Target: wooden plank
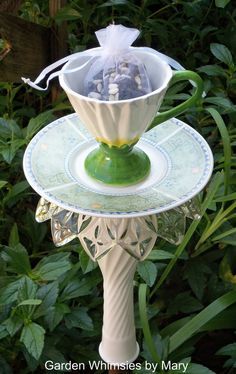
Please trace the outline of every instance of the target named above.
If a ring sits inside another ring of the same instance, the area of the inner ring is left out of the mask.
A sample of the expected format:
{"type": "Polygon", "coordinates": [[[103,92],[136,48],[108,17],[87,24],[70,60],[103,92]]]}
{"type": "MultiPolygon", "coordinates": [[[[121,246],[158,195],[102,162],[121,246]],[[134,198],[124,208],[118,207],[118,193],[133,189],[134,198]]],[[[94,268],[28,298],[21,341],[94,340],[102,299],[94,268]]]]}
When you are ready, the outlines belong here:
{"type": "Polygon", "coordinates": [[[0,5],[0,12],[7,12],[13,14],[17,14],[18,11],[21,5],[22,1],[23,0],[1,0],[0,5]]]}
{"type": "MultiPolygon", "coordinates": [[[[53,22],[51,30],[52,30],[51,37],[51,56],[53,61],[55,61],[67,55],[68,53],[68,48],[67,41],[68,37],[67,30],[67,24],[65,21],[59,24],[58,26],[55,22],[53,22]]],[[[54,17],[60,9],[64,7],[67,3],[67,0],[49,0],[49,13],[51,17],[54,17]]]]}
{"type": "Polygon", "coordinates": [[[0,62],[0,81],[17,82],[21,82],[21,76],[28,77],[32,79],[36,78],[40,71],[50,63],[50,51],[51,47],[50,42],[50,30],[40,25],[35,24],[17,17],[1,12],[0,15],[0,38],[5,40],[10,50],[4,57],[4,51],[1,50],[3,58],[0,62]]]}
{"type": "MultiPolygon", "coordinates": [[[[68,48],[67,41],[68,37],[67,30],[67,23],[63,22],[59,25],[55,24],[57,23],[53,21],[51,29],[51,57],[52,61],[56,61],[61,58],[68,54],[68,48]]],[[[56,15],[59,10],[67,4],[67,0],[49,0],[49,13],[52,18],[56,15]]],[[[53,80],[51,87],[51,97],[53,102],[57,99],[61,92],[61,89],[58,83],[58,80],[53,80]]]]}

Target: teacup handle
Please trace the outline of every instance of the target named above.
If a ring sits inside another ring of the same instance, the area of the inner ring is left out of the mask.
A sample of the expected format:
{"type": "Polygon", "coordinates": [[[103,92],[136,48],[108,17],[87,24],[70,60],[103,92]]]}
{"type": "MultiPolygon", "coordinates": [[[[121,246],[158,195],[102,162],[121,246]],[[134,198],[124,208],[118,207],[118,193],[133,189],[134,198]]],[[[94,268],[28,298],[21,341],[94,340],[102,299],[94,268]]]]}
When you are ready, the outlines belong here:
{"type": "Polygon", "coordinates": [[[174,71],[173,76],[170,81],[170,85],[175,83],[179,81],[188,80],[190,80],[196,83],[196,87],[195,91],[191,97],[184,102],[173,108],[164,112],[160,113],[158,113],[146,131],[150,130],[151,129],[157,125],[171,118],[175,117],[184,112],[190,107],[196,103],[197,101],[201,99],[203,91],[203,82],[200,76],[196,73],[188,70],[183,70],[185,71],[174,71]]]}

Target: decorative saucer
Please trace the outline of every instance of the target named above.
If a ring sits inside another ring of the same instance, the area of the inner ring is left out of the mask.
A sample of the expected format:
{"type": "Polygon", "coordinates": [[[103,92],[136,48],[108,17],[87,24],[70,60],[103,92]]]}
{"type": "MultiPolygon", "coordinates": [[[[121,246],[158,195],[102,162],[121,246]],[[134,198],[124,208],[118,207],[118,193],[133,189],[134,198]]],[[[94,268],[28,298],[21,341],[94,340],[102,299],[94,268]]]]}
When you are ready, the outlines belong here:
{"type": "Polygon", "coordinates": [[[126,187],[117,187],[106,185],[89,177],[84,168],[84,161],[89,152],[99,146],[82,124],[77,114],[72,114],[54,121],[41,130],[30,142],[25,152],[23,164],[26,177],[31,186],[36,192],[47,200],[67,210],[93,216],[114,217],[131,217],[148,215],[165,211],[180,206],[200,192],[209,180],[213,167],[213,158],[212,153],[207,143],[202,136],[188,125],[181,121],[174,118],[157,126],[143,135],[137,146],[147,153],[151,162],[151,172],[145,180],[137,184],[126,187]]]}

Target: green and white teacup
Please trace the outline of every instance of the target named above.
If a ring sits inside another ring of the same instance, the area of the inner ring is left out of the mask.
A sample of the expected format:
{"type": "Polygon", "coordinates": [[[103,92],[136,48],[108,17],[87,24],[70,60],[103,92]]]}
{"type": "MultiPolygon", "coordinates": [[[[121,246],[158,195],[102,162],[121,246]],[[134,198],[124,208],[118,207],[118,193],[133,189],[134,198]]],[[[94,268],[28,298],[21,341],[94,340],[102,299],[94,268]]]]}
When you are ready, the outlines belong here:
{"type": "Polygon", "coordinates": [[[64,74],[63,71],[75,69],[79,65],[85,64],[89,57],[85,56],[78,57],[78,59],[67,62],[62,69],[62,73],[59,78],[60,84],[67,94],[70,101],[73,107],[88,130],[101,145],[88,155],[85,162],[85,168],[88,174],[95,179],[111,185],[120,185],[124,186],[136,183],[143,179],[149,174],[150,168],[150,162],[148,156],[139,148],[134,146],[138,141],[144,132],[165,121],[182,113],[195,104],[200,100],[203,92],[203,83],[199,75],[191,71],[173,71],[168,64],[163,61],[156,55],[149,52],[143,51],[133,48],[132,51],[144,64],[151,83],[153,91],[145,95],[135,98],[117,101],[103,101],[87,97],[83,95],[83,87],[84,77],[93,62],[87,64],[85,69],[64,74]],[[196,84],[195,92],[189,99],[175,107],[165,112],[158,113],[160,107],[166,92],[169,86],[181,80],[190,80],[196,84]]]}

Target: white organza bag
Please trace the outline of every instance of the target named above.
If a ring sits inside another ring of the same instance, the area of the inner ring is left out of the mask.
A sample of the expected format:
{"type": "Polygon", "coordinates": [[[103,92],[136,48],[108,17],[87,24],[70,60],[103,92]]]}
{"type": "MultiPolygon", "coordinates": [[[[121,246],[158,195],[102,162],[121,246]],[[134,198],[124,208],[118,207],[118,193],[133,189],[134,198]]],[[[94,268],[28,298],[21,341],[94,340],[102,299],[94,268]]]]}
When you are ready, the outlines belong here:
{"type": "Polygon", "coordinates": [[[185,70],[178,62],[166,55],[148,47],[132,47],[131,44],[135,41],[139,34],[139,30],[125,27],[121,25],[109,25],[109,26],[96,32],[97,38],[101,46],[72,54],[57,61],[46,67],[39,75],[35,81],[22,77],[23,81],[33,88],[43,91],[47,90],[52,79],[63,74],[68,74],[84,70],[84,77],[82,86],[84,87],[82,94],[98,100],[120,100],[129,99],[144,95],[152,91],[151,86],[144,64],[138,59],[134,53],[136,51],[145,51],[154,54],[177,70],[185,70]],[[76,61],[82,56],[87,57],[87,61],[83,64],[79,64],[72,69],[60,69],[56,72],[55,69],[70,61],[76,61]],[[45,88],[41,86],[39,83],[47,77],[45,88]]]}
{"type": "Polygon", "coordinates": [[[106,28],[100,30],[95,33],[100,45],[102,49],[101,55],[93,62],[85,78],[84,85],[84,95],[94,99],[110,101],[130,99],[145,95],[151,91],[151,86],[146,69],[142,61],[138,58],[135,55],[130,47],[131,45],[139,35],[139,31],[137,29],[127,28],[121,25],[111,25],[106,28]]]}

